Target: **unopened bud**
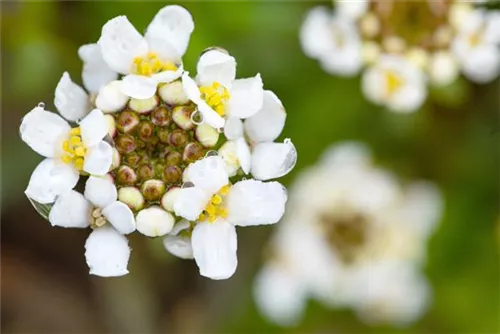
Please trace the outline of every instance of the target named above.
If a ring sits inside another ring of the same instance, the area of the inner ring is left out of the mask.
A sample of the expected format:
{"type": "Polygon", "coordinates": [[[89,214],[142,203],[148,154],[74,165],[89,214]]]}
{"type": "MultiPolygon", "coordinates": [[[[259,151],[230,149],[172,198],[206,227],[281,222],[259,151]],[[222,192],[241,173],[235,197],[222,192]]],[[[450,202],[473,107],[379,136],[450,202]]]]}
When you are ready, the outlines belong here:
{"type": "Polygon", "coordinates": [[[141,191],[145,199],[149,201],[155,201],[160,200],[165,191],[165,185],[161,180],[157,180],[153,179],[152,180],[148,180],[143,183],[141,187],[141,191]]]}
{"type": "Polygon", "coordinates": [[[150,98],[146,99],[131,99],[129,102],[129,107],[133,110],[139,113],[147,113],[149,112],[158,105],[159,101],[158,102],[158,97],[155,95],[150,98]]]}
{"type": "Polygon", "coordinates": [[[157,132],[157,136],[160,142],[164,144],[169,144],[169,137],[170,133],[168,129],[166,128],[159,128],[157,132]]]}
{"type": "Polygon", "coordinates": [[[174,146],[177,147],[183,147],[187,144],[189,140],[189,135],[184,131],[179,129],[175,129],[177,130],[172,131],[169,136],[169,143],[174,146]]]}
{"type": "Polygon", "coordinates": [[[125,110],[120,113],[116,121],[116,125],[118,129],[122,132],[126,133],[130,132],[135,129],[135,127],[139,124],[140,120],[138,115],[134,112],[130,110],[125,110]]]}
{"type": "Polygon", "coordinates": [[[107,126],[108,131],[108,135],[112,138],[116,137],[117,131],[114,117],[111,115],[104,115],[107,126]]]}
{"type": "Polygon", "coordinates": [[[183,160],[186,162],[191,163],[196,161],[200,159],[204,156],[205,152],[203,148],[199,143],[193,142],[194,143],[189,143],[185,148],[183,154],[183,160]]]}
{"type": "Polygon", "coordinates": [[[169,184],[174,184],[178,182],[181,179],[182,175],[182,170],[177,166],[169,166],[164,169],[163,178],[164,181],[169,184]]]}
{"type": "Polygon", "coordinates": [[[382,43],[383,46],[387,52],[392,53],[399,53],[403,52],[406,46],[406,44],[405,40],[399,37],[395,36],[391,36],[386,38],[385,38],[382,43]]]}
{"type": "Polygon", "coordinates": [[[154,173],[153,168],[150,163],[142,163],[137,169],[138,177],[142,180],[147,180],[153,177],[154,173]]]}
{"type": "Polygon", "coordinates": [[[209,148],[215,147],[218,141],[219,137],[219,132],[214,128],[206,124],[202,124],[198,126],[197,127],[195,132],[196,138],[204,147],[209,148]]]}
{"type": "Polygon", "coordinates": [[[194,127],[194,123],[192,122],[191,115],[195,110],[196,109],[192,106],[178,106],[173,109],[172,116],[173,121],[181,128],[185,130],[189,130],[193,128],[194,127]]]}
{"type": "Polygon", "coordinates": [[[116,138],[115,143],[115,145],[118,151],[122,154],[126,154],[131,152],[135,150],[136,148],[136,144],[134,138],[128,135],[120,135],[116,138]]]}
{"type": "Polygon", "coordinates": [[[182,83],[180,80],[176,80],[176,81],[162,85],[159,89],[159,94],[162,100],[166,103],[170,105],[183,105],[188,103],[189,101],[184,91],[182,83]]]}
{"type": "Polygon", "coordinates": [[[131,167],[123,165],[118,170],[116,174],[116,180],[118,184],[123,185],[132,185],[136,183],[138,178],[136,173],[131,167]]]}
{"type": "Polygon", "coordinates": [[[122,81],[116,80],[112,81],[100,89],[95,101],[96,107],[104,113],[112,113],[123,109],[126,105],[129,100],[128,96],[122,93],[122,81]]]}
{"type": "Polygon", "coordinates": [[[171,187],[163,196],[161,199],[161,206],[166,210],[172,212],[174,212],[174,204],[177,199],[181,189],[180,187],[171,187]]]}
{"type": "Polygon", "coordinates": [[[118,200],[124,203],[129,206],[131,210],[136,211],[142,209],[144,205],[144,198],[140,191],[136,188],[134,187],[123,187],[118,190],[118,200]]]}
{"type": "Polygon", "coordinates": [[[237,172],[241,166],[240,162],[238,158],[237,146],[236,141],[228,141],[221,146],[218,151],[219,155],[221,156],[225,163],[226,171],[230,177],[235,176],[237,172]]]}
{"type": "Polygon", "coordinates": [[[367,37],[372,38],[376,36],[380,31],[380,22],[378,18],[375,14],[371,13],[368,13],[361,19],[360,24],[360,28],[363,35],[367,37]]]}
{"type": "Polygon", "coordinates": [[[120,164],[120,154],[117,149],[113,147],[112,154],[112,162],[111,169],[113,169],[117,168],[120,164]]]}
{"type": "Polygon", "coordinates": [[[155,128],[153,124],[151,122],[147,121],[141,121],[138,128],[138,136],[144,141],[149,141],[153,137],[155,128]]]}
{"type": "Polygon", "coordinates": [[[172,214],[162,209],[158,206],[152,206],[148,208],[143,210],[142,210],[137,214],[136,218],[137,230],[141,233],[147,236],[152,237],[162,236],[166,234],[171,231],[174,224],[175,220],[172,214]]]}
{"type": "Polygon", "coordinates": [[[141,157],[138,153],[134,151],[124,156],[124,160],[127,164],[131,166],[135,166],[140,162],[141,158],[141,157]]]}
{"type": "Polygon", "coordinates": [[[168,166],[175,166],[179,165],[182,161],[182,155],[178,152],[174,151],[170,151],[172,152],[167,153],[165,157],[165,164],[168,166]]]}
{"type": "Polygon", "coordinates": [[[169,110],[164,106],[160,106],[155,110],[151,113],[151,120],[153,124],[160,126],[166,126],[170,124],[171,120],[171,114],[169,110]]]}

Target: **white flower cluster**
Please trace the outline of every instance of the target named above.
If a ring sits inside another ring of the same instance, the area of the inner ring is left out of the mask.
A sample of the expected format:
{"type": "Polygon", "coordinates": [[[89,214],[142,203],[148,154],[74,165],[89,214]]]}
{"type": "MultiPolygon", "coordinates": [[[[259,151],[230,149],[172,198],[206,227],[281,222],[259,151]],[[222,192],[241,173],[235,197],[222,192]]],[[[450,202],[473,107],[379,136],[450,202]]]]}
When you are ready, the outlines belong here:
{"type": "Polygon", "coordinates": [[[268,260],[256,278],[254,289],[255,300],[263,315],[281,325],[293,325],[299,322],[308,298],[312,297],[331,307],[352,307],[364,321],[371,323],[388,322],[401,325],[414,321],[424,313],[430,298],[430,290],[421,269],[426,257],[426,243],[441,215],[441,197],[433,185],[423,182],[414,183],[402,188],[391,174],[373,166],[366,148],[358,143],[345,143],[328,150],[322,162],[300,174],[291,189],[288,210],[271,241],[268,260]]]}
{"type": "Polygon", "coordinates": [[[20,127],[20,136],[33,150],[46,158],[35,168],[25,193],[37,208],[51,209],[46,218],[55,226],[93,229],[85,244],[85,257],[91,273],[102,277],[126,275],[130,252],[126,235],[137,231],[149,237],[164,237],[165,249],[180,258],[194,258],[202,275],[214,279],[226,279],[235,272],[237,264],[237,248],[236,227],[277,223],[284,213],[287,196],[286,190],[278,181],[263,182],[286,175],[294,166],[298,155],[289,138],[282,143],[275,141],[284,128],[286,116],[282,103],[273,92],[263,89],[263,82],[259,74],[252,78],[236,79],[236,59],[222,49],[212,48],[202,54],[197,65],[197,75],[194,80],[183,68],[181,59],[187,48],[194,25],[190,12],[179,6],[168,6],[158,11],[143,37],[123,15],[106,22],[97,43],[82,46],[78,53],[84,63],[82,77],[87,92],[64,73],[56,88],[54,104],[60,115],[46,110],[42,102],[25,116],[20,127]],[[84,184],[78,182],[82,176],[84,184]]]}
{"type": "Polygon", "coordinates": [[[334,74],[346,76],[355,75],[362,71],[362,89],[368,100],[397,112],[411,112],[417,110],[426,100],[428,83],[438,86],[448,85],[458,77],[460,71],[470,80],[477,83],[485,83],[493,80],[500,74],[500,13],[496,11],[488,11],[474,7],[473,2],[459,1],[410,1],[388,0],[382,1],[358,0],[354,1],[336,0],[334,12],[324,7],[313,8],[305,19],[300,34],[303,50],[310,57],[318,60],[325,71],[334,74]]]}

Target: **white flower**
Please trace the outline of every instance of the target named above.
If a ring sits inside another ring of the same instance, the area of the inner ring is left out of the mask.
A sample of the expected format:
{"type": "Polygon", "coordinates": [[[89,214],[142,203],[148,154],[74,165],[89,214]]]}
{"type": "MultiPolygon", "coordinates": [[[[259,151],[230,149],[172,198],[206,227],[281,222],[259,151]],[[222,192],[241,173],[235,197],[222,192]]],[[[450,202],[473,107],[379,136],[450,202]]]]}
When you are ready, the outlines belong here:
{"type": "Polygon", "coordinates": [[[133,213],[128,206],[121,202],[117,201],[117,191],[112,181],[106,177],[96,177],[90,176],[86,183],[84,196],[74,190],[70,190],[58,196],[49,214],[49,220],[52,226],[57,226],[69,228],[85,228],[91,226],[96,229],[89,235],[85,245],[85,254],[87,263],[90,269],[90,274],[107,277],[124,275],[128,273],[127,265],[130,254],[130,249],[124,234],[132,233],[136,227],[133,213]]]}
{"type": "Polygon", "coordinates": [[[486,83],[491,81],[497,77],[500,73],[500,53],[499,49],[500,39],[500,13],[488,13],[478,10],[474,10],[466,16],[467,19],[461,25],[458,34],[454,40],[452,46],[453,52],[460,61],[463,73],[469,79],[478,83],[486,83]]]}
{"type": "Polygon", "coordinates": [[[112,70],[124,75],[122,89],[124,94],[137,99],[147,99],[155,94],[158,83],[170,82],[180,77],[182,73],[182,66],[181,59],[187,48],[191,34],[194,29],[193,19],[188,11],[179,6],[166,6],[159,11],[148,27],[144,37],[135,29],[125,16],[119,16],[109,21],[103,26],[101,36],[98,42],[104,60],[112,70]]]}
{"type": "Polygon", "coordinates": [[[362,17],[367,11],[371,1],[369,0],[335,0],[335,9],[337,13],[342,16],[352,20],[356,20],[362,17]]]}
{"type": "MultiPolygon", "coordinates": [[[[82,119],[78,127],[73,128],[61,117],[54,113],[45,110],[40,106],[30,111],[23,119],[20,128],[21,137],[33,150],[46,158],[36,168],[32,175],[28,186],[25,192],[27,196],[43,204],[52,203],[57,196],[68,191],[76,185],[81,171],[97,175],[105,175],[111,167],[113,151],[111,146],[103,139],[107,134],[107,125],[104,116],[100,110],[95,109],[82,119]]],[[[69,107],[63,115],[67,116],[74,114],[68,113],[69,107]]]]}
{"type": "Polygon", "coordinates": [[[272,91],[266,90],[264,94],[262,108],[255,114],[242,122],[239,118],[229,118],[225,125],[224,132],[229,141],[224,144],[219,150],[219,153],[225,161],[229,176],[234,176],[240,167],[245,174],[252,174],[256,179],[263,180],[267,180],[277,178],[287,174],[294,168],[297,158],[297,152],[292,142],[286,139],[284,143],[278,143],[274,142],[281,133],[285,124],[286,116],[286,112],[280,100],[272,91]]]}
{"type": "Polygon", "coordinates": [[[196,104],[203,117],[203,122],[215,128],[224,128],[225,118],[232,117],[243,119],[250,117],[259,111],[262,107],[263,93],[263,84],[259,73],[254,77],[242,79],[236,79],[236,62],[235,58],[226,53],[216,49],[212,49],[203,53],[198,61],[196,82],[190,78],[187,72],[183,74],[182,79],[185,92],[189,99],[196,104]]]}
{"type": "Polygon", "coordinates": [[[304,52],[310,57],[318,60],[325,71],[334,74],[349,76],[357,74],[362,66],[362,45],[354,22],[347,18],[341,15],[335,15],[330,11],[322,7],[318,7],[311,10],[308,14],[302,26],[300,33],[300,39],[304,52]]]}
{"type": "Polygon", "coordinates": [[[425,259],[426,241],[432,232],[441,212],[441,202],[439,194],[432,185],[421,182],[402,188],[392,175],[373,166],[365,147],[356,143],[347,143],[328,151],[321,163],[300,175],[291,189],[289,208],[271,242],[272,259],[258,276],[255,287],[255,297],[261,311],[272,320],[280,324],[289,325],[299,320],[306,298],[313,297],[331,307],[346,306],[357,310],[362,318],[374,322],[407,323],[416,320],[426,308],[428,291],[425,282],[419,277],[418,268],[425,259]],[[400,291],[408,291],[414,288],[416,290],[414,298],[408,298],[400,291]],[[280,289],[288,289],[288,294],[278,289],[277,283],[280,289]]]}
{"type": "Polygon", "coordinates": [[[385,106],[391,110],[397,112],[412,112],[417,110],[423,103],[427,95],[425,76],[419,68],[401,57],[390,55],[385,55],[380,57],[379,61],[364,72],[362,80],[362,88],[365,95],[368,99],[374,103],[385,106]]]}
{"type": "Polygon", "coordinates": [[[103,87],[110,82],[117,79],[118,74],[107,65],[103,58],[98,44],[93,43],[81,46],[78,51],[78,54],[83,63],[82,77],[85,88],[90,92],[95,94],[103,87]]]}
{"type": "MultiPolygon", "coordinates": [[[[191,164],[185,172],[185,179],[195,186],[182,189],[174,205],[175,214],[195,223],[191,238],[193,256],[200,270],[201,275],[214,279],[226,279],[233,275],[237,266],[237,239],[235,226],[249,226],[275,223],[279,221],[284,212],[284,208],[287,197],[284,187],[277,182],[264,183],[256,180],[244,180],[230,186],[223,159],[216,156],[210,156],[191,164]]],[[[168,243],[168,238],[164,241],[168,243]]]]}
{"type": "Polygon", "coordinates": [[[457,60],[451,53],[443,51],[439,52],[435,52],[431,57],[429,64],[429,74],[430,80],[434,83],[438,85],[446,85],[452,83],[458,76],[459,72],[459,68],[457,60]]]}

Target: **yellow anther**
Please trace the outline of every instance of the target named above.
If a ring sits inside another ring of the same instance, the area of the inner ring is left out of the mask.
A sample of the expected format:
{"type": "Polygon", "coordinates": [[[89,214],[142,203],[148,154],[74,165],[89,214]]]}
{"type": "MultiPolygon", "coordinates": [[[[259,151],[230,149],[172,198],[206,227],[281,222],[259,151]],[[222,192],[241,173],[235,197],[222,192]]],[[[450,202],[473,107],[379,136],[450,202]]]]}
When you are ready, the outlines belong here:
{"type": "Polygon", "coordinates": [[[212,195],[211,203],[215,205],[218,205],[222,203],[222,197],[219,195],[214,195],[213,197],[212,195]]]}
{"type": "Polygon", "coordinates": [[[157,57],[156,53],[150,51],[149,53],[148,51],[147,57],[150,59],[157,59],[157,57]]]}
{"type": "Polygon", "coordinates": [[[209,218],[209,222],[213,222],[212,223],[216,221],[217,219],[217,217],[215,216],[210,216],[209,218]]]}
{"type": "Polygon", "coordinates": [[[71,145],[75,146],[80,144],[82,142],[81,137],[77,136],[71,136],[69,141],[71,145]]]}
{"type": "Polygon", "coordinates": [[[224,196],[228,194],[229,191],[231,186],[230,185],[230,184],[223,186],[219,191],[220,194],[224,196]]]}
{"type": "Polygon", "coordinates": [[[215,109],[216,113],[221,116],[223,116],[225,113],[225,109],[224,105],[221,104],[215,107],[215,109]]]}
{"type": "Polygon", "coordinates": [[[177,70],[177,66],[173,63],[169,62],[163,62],[159,59],[157,54],[153,52],[149,52],[146,56],[142,57],[138,57],[134,58],[132,68],[132,72],[135,73],[146,76],[149,76],[155,73],[170,70],[177,70]]]}
{"type": "Polygon", "coordinates": [[[216,207],[211,203],[209,203],[205,209],[205,210],[210,216],[215,215],[216,211],[216,207]]]}
{"type": "Polygon", "coordinates": [[[227,209],[223,208],[220,208],[218,213],[219,215],[220,216],[224,218],[227,218],[228,214],[228,213],[227,209]]]}
{"type": "Polygon", "coordinates": [[[404,84],[405,82],[401,77],[401,76],[393,71],[389,70],[390,71],[386,71],[386,89],[387,95],[391,95],[398,91],[404,84]]]}
{"type": "Polygon", "coordinates": [[[62,145],[64,151],[68,152],[69,150],[69,141],[65,140],[63,143],[63,147],[62,145]]]}
{"type": "Polygon", "coordinates": [[[166,71],[175,71],[177,70],[177,66],[175,64],[168,62],[167,62],[163,64],[163,69],[161,70],[166,71]]]}
{"type": "Polygon", "coordinates": [[[214,82],[212,85],[214,89],[217,89],[222,86],[221,85],[219,82],[214,82]]]}
{"type": "Polygon", "coordinates": [[[81,134],[81,130],[80,127],[75,127],[77,128],[72,128],[70,131],[70,135],[79,135],[81,134]]]}
{"type": "Polygon", "coordinates": [[[80,158],[75,159],[74,162],[75,167],[79,170],[82,170],[83,168],[84,163],[84,159],[80,157],[80,158]]]}
{"type": "Polygon", "coordinates": [[[75,148],[75,155],[82,157],[84,157],[86,153],[86,149],[82,146],[79,146],[75,148]]]}
{"type": "Polygon", "coordinates": [[[63,162],[67,164],[71,163],[72,159],[73,158],[69,155],[63,155],[61,158],[63,162]]]}
{"type": "Polygon", "coordinates": [[[140,57],[135,57],[133,61],[134,64],[138,65],[142,62],[142,58],[140,57]]]}
{"type": "Polygon", "coordinates": [[[198,218],[198,221],[206,221],[207,219],[206,215],[202,213],[198,218]]]}

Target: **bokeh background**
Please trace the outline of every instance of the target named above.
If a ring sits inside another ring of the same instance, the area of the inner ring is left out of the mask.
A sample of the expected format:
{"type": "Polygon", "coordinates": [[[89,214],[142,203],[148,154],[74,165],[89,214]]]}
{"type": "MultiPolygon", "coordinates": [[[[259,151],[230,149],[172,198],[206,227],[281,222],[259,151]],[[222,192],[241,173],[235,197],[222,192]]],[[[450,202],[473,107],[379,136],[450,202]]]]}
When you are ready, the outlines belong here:
{"type": "Polygon", "coordinates": [[[489,85],[476,86],[461,80],[453,86],[431,92],[432,99],[418,112],[409,115],[392,113],[365,102],[360,90],[359,78],[337,78],[324,73],[315,61],[307,58],[300,49],[298,32],[305,13],[319,2],[177,2],[191,11],[196,25],[184,63],[186,68],[194,72],[198,56],[207,46],[225,47],[238,60],[238,77],[245,77],[261,72],[266,88],[275,91],[287,108],[288,118],[283,137],[291,137],[299,153],[297,167],[282,181],[289,185],[301,169],[314,163],[328,145],[345,140],[362,140],[372,148],[378,164],[391,169],[404,180],[424,178],[435,182],[443,192],[446,205],[444,217],[429,245],[429,258],[425,270],[434,290],[434,302],[422,319],[410,327],[396,329],[384,326],[370,327],[360,322],[350,310],[326,310],[318,302],[310,301],[303,324],[291,329],[282,329],[267,322],[258,312],[252,299],[253,278],[263,259],[262,251],[272,226],[239,229],[239,266],[235,275],[227,281],[212,281],[199,276],[195,262],[177,259],[164,251],[161,239],[149,239],[133,236],[130,242],[133,249],[128,276],[110,279],[89,276],[83,253],[87,230],[53,228],[36,213],[23,193],[33,169],[41,159],[20,140],[18,130],[21,118],[41,100],[53,111],[53,92],[62,72],[68,70],[75,81],[80,83],[81,64],[77,56],[78,46],[98,40],[102,24],[114,16],[126,14],[139,31],[143,31],[157,11],[169,2],[24,2],[1,2],[1,156],[2,160],[1,289],[1,330],[5,333],[382,333],[498,333],[500,329],[500,265],[498,256],[500,235],[499,195],[500,83],[498,79],[489,85]]]}

